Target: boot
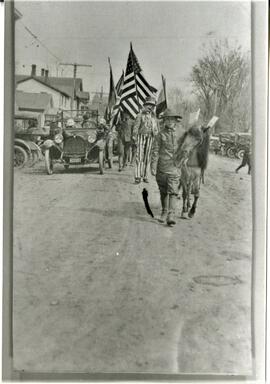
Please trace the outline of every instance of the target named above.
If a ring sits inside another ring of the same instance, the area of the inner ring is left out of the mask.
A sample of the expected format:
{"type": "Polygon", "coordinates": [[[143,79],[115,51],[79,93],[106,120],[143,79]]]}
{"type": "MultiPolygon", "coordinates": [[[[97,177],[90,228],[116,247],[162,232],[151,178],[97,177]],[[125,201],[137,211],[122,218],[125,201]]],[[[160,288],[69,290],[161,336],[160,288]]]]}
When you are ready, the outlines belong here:
{"type": "Polygon", "coordinates": [[[169,226],[177,224],[176,223],[175,216],[176,200],[176,196],[174,195],[169,195],[169,211],[167,219],[167,223],[169,226]]]}
{"type": "Polygon", "coordinates": [[[168,211],[168,195],[166,194],[161,194],[160,196],[161,200],[162,210],[160,217],[158,219],[159,222],[164,223],[166,220],[167,215],[168,211]]]}

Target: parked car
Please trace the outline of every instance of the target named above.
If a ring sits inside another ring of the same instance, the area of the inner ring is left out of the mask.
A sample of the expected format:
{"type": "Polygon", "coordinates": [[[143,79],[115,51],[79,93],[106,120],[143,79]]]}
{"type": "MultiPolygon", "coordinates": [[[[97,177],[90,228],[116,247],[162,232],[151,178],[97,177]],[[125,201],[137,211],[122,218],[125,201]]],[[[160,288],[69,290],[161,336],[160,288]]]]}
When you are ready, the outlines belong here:
{"type": "Polygon", "coordinates": [[[210,151],[214,152],[216,154],[221,153],[221,143],[218,136],[213,136],[213,134],[210,138],[210,151]]]}
{"type": "Polygon", "coordinates": [[[248,133],[244,132],[246,133],[237,133],[235,137],[235,157],[239,158],[237,159],[242,159],[246,150],[251,144],[252,139],[251,134],[252,133],[248,133]]]}
{"type": "MultiPolygon", "coordinates": [[[[110,133],[107,127],[104,119],[99,118],[98,111],[88,111],[89,115],[89,119],[86,121],[82,119],[82,111],[74,110],[72,111],[63,111],[62,114],[61,121],[57,123],[56,129],[51,131],[50,138],[44,141],[42,148],[45,158],[45,167],[47,174],[52,175],[54,168],[54,164],[58,162],[63,164],[65,169],[67,169],[71,166],[79,166],[92,163],[98,163],[100,175],[104,173],[105,152],[106,146],[110,139],[110,133]]],[[[110,162],[112,166],[112,158],[109,158],[110,162]]]]}
{"type": "Polygon", "coordinates": [[[40,114],[33,112],[21,112],[15,114],[14,123],[14,167],[18,168],[22,168],[26,165],[32,165],[41,158],[41,151],[39,145],[40,140],[42,136],[45,137],[48,135],[48,131],[44,130],[41,126],[40,121],[40,114]]]}
{"type": "Polygon", "coordinates": [[[234,157],[234,153],[233,151],[235,144],[235,133],[231,133],[225,132],[227,133],[221,133],[219,134],[219,138],[221,145],[221,153],[229,157],[234,157]]]}

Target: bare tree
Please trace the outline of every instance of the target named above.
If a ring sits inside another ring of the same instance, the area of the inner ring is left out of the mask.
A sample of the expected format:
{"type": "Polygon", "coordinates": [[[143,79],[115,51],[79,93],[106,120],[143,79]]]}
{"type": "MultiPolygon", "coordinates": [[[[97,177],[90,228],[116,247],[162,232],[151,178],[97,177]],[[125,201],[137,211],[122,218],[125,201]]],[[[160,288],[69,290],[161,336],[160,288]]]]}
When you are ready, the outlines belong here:
{"type": "Polygon", "coordinates": [[[218,114],[221,118],[220,122],[226,122],[226,125],[234,124],[234,129],[237,129],[235,118],[241,116],[240,105],[243,110],[244,105],[240,102],[242,97],[249,99],[248,95],[250,82],[250,64],[248,55],[242,52],[241,46],[233,48],[228,45],[227,40],[221,42],[217,42],[209,47],[204,56],[192,69],[191,76],[191,81],[193,85],[194,91],[200,101],[202,110],[205,118],[209,118],[214,114],[218,114]]]}
{"type": "Polygon", "coordinates": [[[175,86],[176,87],[169,88],[167,92],[168,105],[172,107],[175,110],[179,112],[182,110],[183,96],[183,94],[180,88],[175,86]]]}

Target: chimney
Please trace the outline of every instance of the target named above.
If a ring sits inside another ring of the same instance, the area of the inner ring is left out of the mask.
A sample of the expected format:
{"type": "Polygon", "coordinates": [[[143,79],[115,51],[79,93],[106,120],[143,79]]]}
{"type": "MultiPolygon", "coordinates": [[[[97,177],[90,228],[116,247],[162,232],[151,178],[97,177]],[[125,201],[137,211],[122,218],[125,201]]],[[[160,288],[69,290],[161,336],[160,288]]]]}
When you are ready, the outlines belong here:
{"type": "Polygon", "coordinates": [[[31,72],[31,76],[36,76],[36,65],[34,64],[32,64],[31,72]]]}
{"type": "Polygon", "coordinates": [[[44,76],[45,72],[45,69],[43,67],[41,70],[41,76],[44,76]]]}
{"type": "Polygon", "coordinates": [[[45,80],[48,81],[49,71],[50,70],[45,70],[45,80]]]}

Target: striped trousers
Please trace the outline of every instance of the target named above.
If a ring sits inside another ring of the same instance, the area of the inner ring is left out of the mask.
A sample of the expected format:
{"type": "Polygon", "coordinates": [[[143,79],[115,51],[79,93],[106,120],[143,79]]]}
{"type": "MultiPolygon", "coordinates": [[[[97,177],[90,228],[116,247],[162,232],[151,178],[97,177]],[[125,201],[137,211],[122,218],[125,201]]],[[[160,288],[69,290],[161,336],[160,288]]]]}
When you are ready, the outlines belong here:
{"type": "Polygon", "coordinates": [[[140,134],[139,133],[137,141],[136,162],[135,174],[135,178],[147,178],[147,176],[150,160],[152,145],[153,141],[153,137],[148,135],[140,134]]]}

